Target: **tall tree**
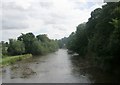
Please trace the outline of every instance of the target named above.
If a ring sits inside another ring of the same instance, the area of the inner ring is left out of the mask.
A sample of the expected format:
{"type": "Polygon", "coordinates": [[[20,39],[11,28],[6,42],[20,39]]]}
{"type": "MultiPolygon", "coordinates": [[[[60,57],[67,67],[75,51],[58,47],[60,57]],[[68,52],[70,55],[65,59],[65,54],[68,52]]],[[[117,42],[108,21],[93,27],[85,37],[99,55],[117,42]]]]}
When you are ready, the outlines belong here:
{"type": "Polygon", "coordinates": [[[35,39],[35,35],[32,33],[25,33],[27,34],[23,34],[17,38],[19,39],[17,40],[23,41],[25,45],[25,52],[28,53],[32,53],[32,52],[31,48],[32,50],[32,45],[35,39]]]}

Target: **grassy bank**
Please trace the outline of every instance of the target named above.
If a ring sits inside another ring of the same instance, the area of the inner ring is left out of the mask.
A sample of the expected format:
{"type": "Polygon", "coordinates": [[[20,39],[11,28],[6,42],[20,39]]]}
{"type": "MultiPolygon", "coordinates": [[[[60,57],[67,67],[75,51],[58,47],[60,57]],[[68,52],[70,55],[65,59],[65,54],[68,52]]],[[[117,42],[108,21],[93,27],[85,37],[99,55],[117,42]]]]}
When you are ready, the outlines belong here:
{"type": "Polygon", "coordinates": [[[24,59],[26,59],[32,57],[32,54],[24,54],[26,55],[22,55],[12,56],[7,56],[3,58],[0,58],[0,67],[6,66],[14,63],[18,61],[20,61],[24,59]]]}

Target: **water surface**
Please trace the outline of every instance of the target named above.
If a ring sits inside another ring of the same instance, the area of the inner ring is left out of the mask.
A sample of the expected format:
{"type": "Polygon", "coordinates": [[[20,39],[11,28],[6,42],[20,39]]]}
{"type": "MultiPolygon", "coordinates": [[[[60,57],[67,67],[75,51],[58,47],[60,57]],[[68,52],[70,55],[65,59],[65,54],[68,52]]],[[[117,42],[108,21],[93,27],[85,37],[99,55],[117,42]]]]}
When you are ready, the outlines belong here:
{"type": "Polygon", "coordinates": [[[88,71],[81,70],[83,66],[79,66],[80,62],[78,59],[71,58],[74,57],[70,54],[68,54],[66,49],[59,49],[57,52],[51,53],[47,55],[43,56],[37,56],[33,58],[31,58],[27,60],[21,61],[11,66],[9,66],[5,68],[3,68],[2,81],[4,83],[86,83],[99,82],[103,82],[107,80],[105,79],[103,79],[104,76],[101,76],[101,74],[97,73],[99,71],[94,71],[91,73],[87,70],[88,71]]]}

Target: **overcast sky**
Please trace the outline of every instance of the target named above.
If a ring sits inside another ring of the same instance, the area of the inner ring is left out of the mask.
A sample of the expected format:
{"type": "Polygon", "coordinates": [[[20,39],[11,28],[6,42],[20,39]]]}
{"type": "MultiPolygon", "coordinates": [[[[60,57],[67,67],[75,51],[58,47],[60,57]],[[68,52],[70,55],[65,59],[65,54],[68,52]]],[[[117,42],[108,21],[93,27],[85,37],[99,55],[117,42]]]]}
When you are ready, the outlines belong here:
{"type": "Polygon", "coordinates": [[[90,16],[91,11],[92,11],[97,8],[102,6],[103,2],[102,0],[2,0],[2,5],[0,8],[1,11],[2,9],[2,12],[0,12],[0,18],[2,18],[1,24],[0,22],[0,27],[2,27],[2,29],[0,29],[0,33],[2,30],[2,40],[8,41],[7,40],[10,38],[16,38],[22,33],[32,32],[33,33],[36,35],[41,34],[47,34],[49,38],[55,39],[59,39],[64,37],[68,37],[70,34],[70,33],[76,30],[76,26],[81,23],[86,22],[90,16]]]}

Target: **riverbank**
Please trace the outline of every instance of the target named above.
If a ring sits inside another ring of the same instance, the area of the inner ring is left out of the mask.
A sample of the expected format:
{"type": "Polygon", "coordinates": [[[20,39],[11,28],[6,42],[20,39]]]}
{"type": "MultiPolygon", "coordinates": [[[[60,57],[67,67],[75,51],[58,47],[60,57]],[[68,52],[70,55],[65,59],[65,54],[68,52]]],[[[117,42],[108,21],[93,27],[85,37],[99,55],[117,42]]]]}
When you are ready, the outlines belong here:
{"type": "Polygon", "coordinates": [[[26,59],[32,57],[32,54],[26,54],[22,55],[12,56],[7,56],[3,58],[0,58],[0,67],[2,67],[13,64],[18,61],[20,61],[24,59],[26,59]]]}
{"type": "Polygon", "coordinates": [[[91,82],[98,83],[119,83],[120,79],[119,81],[120,78],[119,75],[113,74],[115,73],[110,73],[110,71],[105,71],[102,69],[98,67],[100,66],[96,66],[95,62],[94,61],[92,56],[94,56],[94,54],[90,53],[92,54],[89,53],[85,56],[74,55],[72,54],[74,56],[71,56],[71,61],[74,66],[74,67],[76,71],[76,72],[80,72],[81,74],[85,76],[86,74],[89,78],[90,80],[91,78],[91,82]]]}

